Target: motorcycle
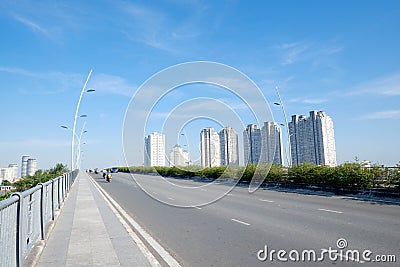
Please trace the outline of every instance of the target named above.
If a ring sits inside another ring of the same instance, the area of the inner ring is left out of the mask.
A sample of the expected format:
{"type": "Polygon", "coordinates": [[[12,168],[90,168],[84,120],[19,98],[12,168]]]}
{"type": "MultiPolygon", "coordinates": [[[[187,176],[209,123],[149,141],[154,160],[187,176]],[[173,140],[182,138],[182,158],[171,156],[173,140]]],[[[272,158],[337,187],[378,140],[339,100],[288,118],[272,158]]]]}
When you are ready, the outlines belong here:
{"type": "Polygon", "coordinates": [[[112,175],[110,172],[107,176],[107,180],[106,178],[107,182],[109,182],[110,183],[112,179],[112,175]]]}

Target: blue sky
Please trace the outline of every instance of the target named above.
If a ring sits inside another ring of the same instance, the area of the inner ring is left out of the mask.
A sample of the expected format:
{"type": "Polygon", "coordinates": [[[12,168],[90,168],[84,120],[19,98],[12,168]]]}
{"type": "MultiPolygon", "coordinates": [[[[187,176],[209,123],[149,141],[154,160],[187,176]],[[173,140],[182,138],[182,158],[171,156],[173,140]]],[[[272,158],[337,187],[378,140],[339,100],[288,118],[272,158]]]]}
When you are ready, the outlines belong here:
{"type": "MultiPolygon", "coordinates": [[[[61,128],[61,124],[72,127],[74,113],[79,94],[90,68],[94,69],[88,87],[97,91],[83,96],[80,113],[87,114],[83,151],[83,167],[116,165],[124,162],[122,143],[122,130],[126,108],[137,88],[156,72],[173,65],[196,60],[219,62],[233,67],[244,73],[258,85],[271,105],[271,110],[276,121],[284,122],[281,110],[271,104],[278,100],[274,88],[278,86],[288,115],[307,114],[311,110],[325,110],[334,120],[338,163],[352,161],[355,157],[392,166],[400,161],[400,62],[400,1],[198,1],[194,0],[136,1],[103,0],[95,1],[14,1],[2,0],[0,4],[0,97],[1,103],[0,166],[16,163],[20,164],[21,156],[27,154],[38,159],[38,168],[48,168],[59,162],[70,163],[70,132],[61,128]]],[[[84,121],[79,119],[77,127],[80,132],[84,121]]],[[[199,135],[195,128],[192,139],[199,135]]],[[[198,140],[189,140],[196,147],[198,140]]]]}

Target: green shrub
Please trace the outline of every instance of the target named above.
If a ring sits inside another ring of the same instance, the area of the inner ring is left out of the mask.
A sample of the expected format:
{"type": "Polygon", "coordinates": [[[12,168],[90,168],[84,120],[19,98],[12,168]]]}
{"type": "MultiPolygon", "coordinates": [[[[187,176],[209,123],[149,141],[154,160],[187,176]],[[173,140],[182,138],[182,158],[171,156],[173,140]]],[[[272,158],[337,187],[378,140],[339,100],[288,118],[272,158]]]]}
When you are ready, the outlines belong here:
{"type": "Polygon", "coordinates": [[[238,179],[243,182],[249,182],[253,179],[274,182],[288,182],[346,187],[367,188],[387,186],[400,188],[400,164],[395,168],[390,169],[381,165],[374,165],[371,167],[366,167],[358,162],[348,163],[348,162],[335,167],[318,166],[308,163],[286,167],[278,165],[261,164],[263,165],[249,164],[245,166],[224,166],[208,168],[203,168],[199,166],[169,167],[146,167],[142,166],[138,167],[120,168],[120,172],[130,171],[136,173],[158,173],[163,176],[168,176],[173,177],[177,176],[184,177],[190,177],[197,176],[216,179],[220,177],[238,179]]]}

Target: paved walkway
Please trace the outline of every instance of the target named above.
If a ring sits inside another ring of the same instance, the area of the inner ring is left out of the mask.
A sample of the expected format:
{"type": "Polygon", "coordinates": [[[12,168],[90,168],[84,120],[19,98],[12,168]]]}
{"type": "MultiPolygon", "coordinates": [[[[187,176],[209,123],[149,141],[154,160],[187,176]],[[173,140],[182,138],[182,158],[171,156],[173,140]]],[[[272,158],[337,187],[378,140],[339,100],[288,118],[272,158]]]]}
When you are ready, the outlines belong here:
{"type": "Polygon", "coordinates": [[[81,172],[78,177],[62,209],[55,226],[48,239],[45,247],[41,255],[37,266],[150,266],[149,263],[99,192],[89,179],[86,173],[81,172]]]}

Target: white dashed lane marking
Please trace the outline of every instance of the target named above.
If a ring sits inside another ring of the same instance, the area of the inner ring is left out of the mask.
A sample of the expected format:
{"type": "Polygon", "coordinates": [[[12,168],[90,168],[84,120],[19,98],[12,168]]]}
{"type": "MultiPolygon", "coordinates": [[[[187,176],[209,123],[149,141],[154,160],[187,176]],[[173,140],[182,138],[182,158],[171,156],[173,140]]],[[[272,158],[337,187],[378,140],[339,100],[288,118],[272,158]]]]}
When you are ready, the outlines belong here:
{"type": "Polygon", "coordinates": [[[320,208],[320,209],[317,210],[328,212],[341,214],[344,212],[338,211],[333,210],[325,209],[320,208]]]}
{"type": "Polygon", "coordinates": [[[231,220],[238,223],[248,226],[250,226],[250,224],[246,222],[232,218],[231,220]]]}
{"type": "Polygon", "coordinates": [[[263,199],[259,199],[259,201],[271,203],[274,203],[275,201],[263,199]]]}

